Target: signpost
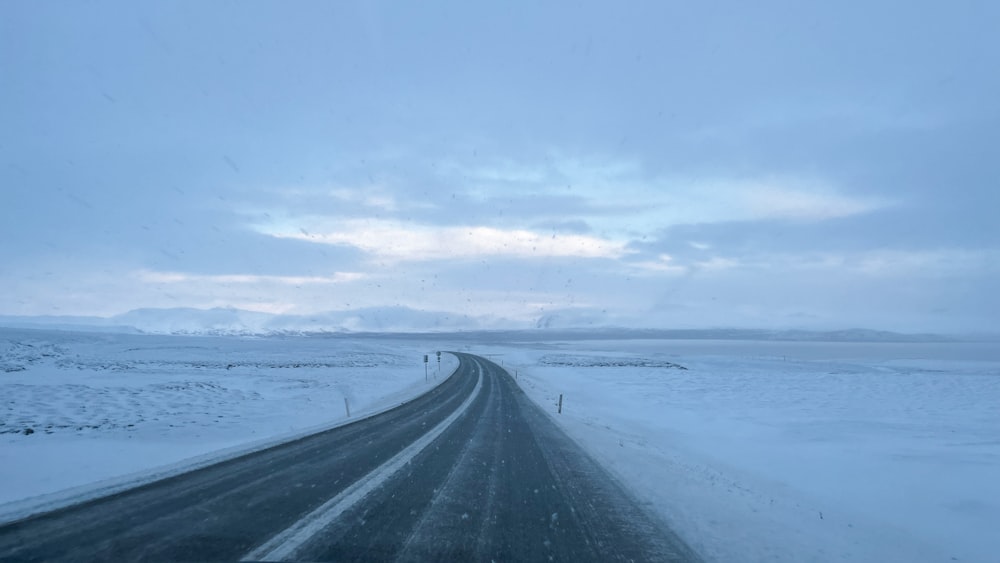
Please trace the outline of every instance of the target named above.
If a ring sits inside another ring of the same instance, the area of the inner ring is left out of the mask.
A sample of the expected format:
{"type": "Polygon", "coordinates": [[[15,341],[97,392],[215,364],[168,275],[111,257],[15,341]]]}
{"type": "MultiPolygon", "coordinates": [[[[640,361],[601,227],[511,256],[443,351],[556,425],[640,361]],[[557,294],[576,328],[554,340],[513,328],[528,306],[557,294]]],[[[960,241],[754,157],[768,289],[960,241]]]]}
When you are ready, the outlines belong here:
{"type": "Polygon", "coordinates": [[[428,356],[426,353],[423,357],[423,359],[425,366],[425,382],[429,382],[428,375],[428,366],[427,368],[428,360],[428,356]]]}

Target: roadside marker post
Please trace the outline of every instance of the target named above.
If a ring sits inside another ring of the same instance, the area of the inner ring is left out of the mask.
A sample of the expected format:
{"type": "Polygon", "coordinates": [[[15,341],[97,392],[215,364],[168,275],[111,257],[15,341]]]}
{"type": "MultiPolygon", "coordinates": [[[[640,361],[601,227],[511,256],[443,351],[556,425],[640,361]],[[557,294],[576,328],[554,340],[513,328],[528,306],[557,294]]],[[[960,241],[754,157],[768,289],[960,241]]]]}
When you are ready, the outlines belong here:
{"type": "Polygon", "coordinates": [[[563,402],[563,394],[559,394],[558,410],[558,414],[561,414],[563,402]]]}
{"type": "Polygon", "coordinates": [[[350,418],[350,412],[348,398],[344,396],[344,400],[346,415],[347,418],[350,418]]]}
{"type": "Polygon", "coordinates": [[[425,382],[429,382],[428,373],[428,356],[426,353],[423,357],[424,362],[425,366],[425,382]]]}

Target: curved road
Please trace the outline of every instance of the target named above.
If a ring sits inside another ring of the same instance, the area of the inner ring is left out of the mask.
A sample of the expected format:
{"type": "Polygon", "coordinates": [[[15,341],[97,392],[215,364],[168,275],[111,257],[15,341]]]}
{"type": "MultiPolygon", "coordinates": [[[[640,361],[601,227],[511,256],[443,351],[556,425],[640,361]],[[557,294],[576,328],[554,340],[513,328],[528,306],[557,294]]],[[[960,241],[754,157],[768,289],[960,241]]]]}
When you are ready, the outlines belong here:
{"type": "Polygon", "coordinates": [[[678,537],[649,515],[527,397],[503,369],[482,357],[459,353],[460,366],[448,380],[427,394],[381,415],[94,501],[0,526],[0,561],[98,560],[197,561],[217,560],[400,561],[697,561],[696,557],[678,537]]]}

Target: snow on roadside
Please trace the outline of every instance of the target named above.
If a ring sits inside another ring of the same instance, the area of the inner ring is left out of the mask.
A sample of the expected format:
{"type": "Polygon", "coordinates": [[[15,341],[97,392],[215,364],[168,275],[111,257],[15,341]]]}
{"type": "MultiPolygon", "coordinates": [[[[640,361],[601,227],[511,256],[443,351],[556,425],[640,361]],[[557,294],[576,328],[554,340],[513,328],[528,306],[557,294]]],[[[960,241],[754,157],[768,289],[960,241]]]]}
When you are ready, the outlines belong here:
{"type": "Polygon", "coordinates": [[[0,329],[0,522],[16,518],[43,507],[48,508],[178,472],[345,422],[398,404],[431,388],[457,367],[457,358],[443,353],[440,375],[431,342],[311,337],[185,337],[0,329]],[[431,380],[425,383],[423,354],[431,354],[431,380]],[[347,418],[345,398],[352,413],[347,418]]]}
{"type": "Polygon", "coordinates": [[[1000,359],[991,349],[970,361],[955,360],[955,349],[843,344],[835,349],[791,343],[736,347],[729,343],[686,345],[681,343],[606,341],[488,349],[517,374],[520,386],[709,561],[989,561],[1000,551],[1000,538],[995,532],[1000,513],[1000,359]],[[564,395],[563,414],[554,414],[559,393],[564,395]]]}

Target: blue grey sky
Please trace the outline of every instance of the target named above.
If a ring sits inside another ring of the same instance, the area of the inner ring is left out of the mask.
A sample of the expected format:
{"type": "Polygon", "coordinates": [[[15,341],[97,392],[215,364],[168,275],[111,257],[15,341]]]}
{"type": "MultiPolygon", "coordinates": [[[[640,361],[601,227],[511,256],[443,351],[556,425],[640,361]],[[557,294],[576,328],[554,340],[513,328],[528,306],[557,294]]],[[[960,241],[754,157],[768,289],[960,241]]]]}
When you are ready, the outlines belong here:
{"type": "Polygon", "coordinates": [[[994,331],[1000,314],[1000,226],[1000,4],[993,2],[359,2],[188,2],[3,2],[0,8],[0,315],[114,315],[142,307],[224,307],[302,315],[359,308],[399,306],[482,318],[483,326],[592,325],[711,327],[875,328],[908,331],[994,331]]]}

